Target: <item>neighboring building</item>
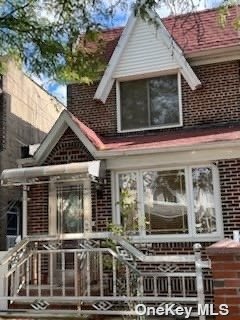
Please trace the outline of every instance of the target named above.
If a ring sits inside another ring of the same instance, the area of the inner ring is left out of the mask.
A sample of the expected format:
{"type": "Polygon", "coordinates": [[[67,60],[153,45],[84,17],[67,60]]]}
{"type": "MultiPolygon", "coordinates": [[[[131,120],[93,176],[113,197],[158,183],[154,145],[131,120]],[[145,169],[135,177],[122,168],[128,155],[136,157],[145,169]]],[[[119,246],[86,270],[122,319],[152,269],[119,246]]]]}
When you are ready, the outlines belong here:
{"type": "MultiPolygon", "coordinates": [[[[14,168],[17,166],[17,159],[21,158],[21,148],[33,144],[40,143],[52,127],[55,122],[64,108],[60,102],[49,94],[42,88],[28,77],[13,63],[9,62],[6,69],[6,74],[1,76],[1,92],[0,115],[0,173],[5,169],[14,168]]],[[[11,191],[4,188],[0,187],[0,248],[3,250],[5,246],[6,231],[8,235],[7,242],[12,244],[19,233],[21,228],[21,204],[22,194],[20,190],[16,191],[11,191]]]]}
{"type": "MultiPolygon", "coordinates": [[[[22,283],[22,300],[31,302],[34,309],[56,308],[56,304],[71,304],[71,309],[80,312],[117,314],[117,310],[137,296],[139,301],[158,302],[174,301],[181,303],[194,301],[193,292],[198,286],[197,302],[203,303],[203,294],[201,287],[201,265],[196,254],[197,283],[184,278],[196,277],[194,273],[188,275],[186,265],[190,262],[194,244],[201,243],[206,260],[205,248],[218,240],[232,236],[232,231],[240,228],[240,106],[239,83],[240,40],[239,33],[231,26],[237,13],[235,8],[231,8],[224,30],[217,24],[217,10],[208,10],[191,15],[168,18],[161,21],[153,12],[149,13],[158,23],[158,28],[135,17],[131,17],[125,29],[116,29],[104,32],[103,36],[107,43],[106,52],[109,62],[104,74],[98,83],[91,85],[72,84],[68,86],[68,109],[63,112],[32,158],[22,159],[19,163],[28,168],[5,171],[2,176],[3,185],[29,185],[24,206],[23,222],[26,235],[34,237],[25,245],[35,257],[31,263],[34,272],[22,283]],[[129,242],[119,237],[109,244],[99,241],[110,237],[109,228],[116,230],[121,224],[124,228],[129,242]],[[102,263],[106,254],[112,255],[111,266],[102,263]],[[133,282],[138,286],[138,294],[129,291],[133,282]],[[98,250],[105,245],[110,245],[109,251],[98,250]],[[35,284],[37,292],[29,289],[29,284],[35,284]],[[44,283],[44,298],[39,299],[44,283]],[[124,274],[125,280],[119,283],[119,277],[124,274]],[[93,238],[98,242],[83,242],[93,238]],[[119,270],[117,264],[123,264],[124,268],[119,270]],[[182,256],[179,260],[172,254],[182,256]],[[180,267],[173,266],[178,261],[180,267]]],[[[211,270],[204,272],[205,296],[208,302],[212,297],[211,270]]]]}

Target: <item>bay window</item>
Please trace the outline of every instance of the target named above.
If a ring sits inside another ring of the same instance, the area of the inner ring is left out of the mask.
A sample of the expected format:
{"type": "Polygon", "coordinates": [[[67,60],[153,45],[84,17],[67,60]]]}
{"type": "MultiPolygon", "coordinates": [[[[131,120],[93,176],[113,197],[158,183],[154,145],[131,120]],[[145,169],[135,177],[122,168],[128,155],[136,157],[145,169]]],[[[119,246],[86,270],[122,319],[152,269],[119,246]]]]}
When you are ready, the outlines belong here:
{"type": "Polygon", "coordinates": [[[207,237],[218,237],[221,233],[221,215],[219,201],[219,191],[217,170],[215,166],[209,165],[210,166],[186,167],[165,170],[156,169],[136,170],[116,173],[116,183],[117,187],[116,198],[116,222],[122,225],[124,230],[128,235],[141,237],[164,238],[188,238],[197,239],[207,237]]]}

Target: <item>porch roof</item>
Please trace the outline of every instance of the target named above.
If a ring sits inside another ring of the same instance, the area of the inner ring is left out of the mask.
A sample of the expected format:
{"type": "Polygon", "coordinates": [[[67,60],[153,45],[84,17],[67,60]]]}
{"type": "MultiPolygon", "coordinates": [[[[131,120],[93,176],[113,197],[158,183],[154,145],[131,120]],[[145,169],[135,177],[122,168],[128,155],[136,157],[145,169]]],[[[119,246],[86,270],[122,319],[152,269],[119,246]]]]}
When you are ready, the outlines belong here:
{"type": "Polygon", "coordinates": [[[115,156],[136,154],[161,152],[172,151],[179,151],[199,149],[208,149],[213,147],[235,146],[240,143],[240,122],[230,126],[225,126],[202,128],[180,128],[173,131],[142,132],[126,136],[120,135],[105,137],[99,135],[68,111],[64,111],[59,118],[45,139],[31,158],[22,159],[17,162],[22,165],[38,165],[45,162],[44,161],[61,137],[66,128],[70,127],[74,132],[78,138],[91,153],[95,159],[104,160],[115,156]]]}
{"type": "Polygon", "coordinates": [[[223,142],[233,142],[239,140],[240,142],[240,124],[237,124],[226,127],[221,126],[210,128],[211,127],[205,128],[184,129],[173,131],[153,133],[149,133],[138,135],[134,134],[130,136],[101,137],[85,125],[83,126],[81,121],[78,120],[75,116],[71,115],[73,120],[79,127],[82,131],[91,141],[98,151],[122,151],[148,149],[157,149],[174,148],[196,146],[210,143],[223,142]]]}
{"type": "Polygon", "coordinates": [[[14,185],[31,184],[36,182],[35,178],[36,179],[48,177],[52,176],[54,177],[58,177],[70,175],[78,175],[82,173],[87,173],[89,176],[98,177],[102,176],[103,172],[103,168],[102,161],[97,161],[93,161],[73,163],[59,165],[39,166],[22,168],[8,169],[4,170],[1,175],[1,185],[7,186],[14,185]]]}
{"type": "Polygon", "coordinates": [[[105,139],[104,143],[105,147],[104,150],[117,150],[121,151],[126,150],[153,149],[152,148],[160,149],[191,146],[195,146],[203,144],[218,142],[227,142],[240,140],[240,125],[233,127],[203,128],[198,128],[164,133],[160,132],[156,134],[150,134],[142,136],[134,136],[110,138],[105,139]]]}

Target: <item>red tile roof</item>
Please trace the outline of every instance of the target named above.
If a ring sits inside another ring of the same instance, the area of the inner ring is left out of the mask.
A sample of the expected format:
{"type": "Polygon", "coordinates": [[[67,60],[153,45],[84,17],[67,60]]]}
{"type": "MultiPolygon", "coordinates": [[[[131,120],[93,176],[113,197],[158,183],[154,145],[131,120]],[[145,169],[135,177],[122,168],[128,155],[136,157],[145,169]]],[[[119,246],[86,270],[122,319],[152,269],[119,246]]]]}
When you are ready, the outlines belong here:
{"type": "MultiPolygon", "coordinates": [[[[226,25],[223,29],[219,23],[219,14],[218,10],[214,9],[197,12],[193,14],[188,14],[165,18],[162,20],[168,30],[172,35],[178,44],[186,54],[195,53],[210,49],[215,49],[223,47],[228,47],[238,45],[240,45],[240,32],[234,29],[233,24],[237,16],[240,16],[240,7],[232,7],[229,11],[226,25]]],[[[108,30],[103,32],[103,39],[107,42],[106,55],[108,60],[109,60],[117,44],[123,30],[123,28],[115,28],[117,29],[108,30]]]]}
{"type": "Polygon", "coordinates": [[[92,143],[96,148],[100,150],[105,149],[105,146],[103,142],[99,136],[90,128],[82,122],[70,112],[68,111],[67,111],[74,123],[79,127],[81,131],[92,143]]]}
{"type": "Polygon", "coordinates": [[[163,21],[170,33],[172,33],[176,41],[181,47],[185,53],[189,53],[201,51],[208,49],[212,49],[232,46],[240,44],[240,34],[233,26],[234,21],[239,14],[239,6],[230,8],[225,27],[221,27],[219,23],[219,10],[208,10],[202,11],[189,15],[183,15],[164,19],[163,21]]]}
{"type": "Polygon", "coordinates": [[[139,136],[105,139],[105,150],[129,150],[150,149],[154,148],[159,149],[172,148],[202,145],[214,142],[220,142],[235,141],[240,139],[240,127],[233,128],[218,128],[198,129],[194,129],[180,132],[176,132],[160,133],[153,135],[139,136]]]}
{"type": "Polygon", "coordinates": [[[195,146],[216,142],[220,142],[235,141],[240,139],[240,126],[224,128],[223,127],[217,128],[195,129],[178,132],[171,132],[154,134],[131,136],[123,137],[125,136],[109,137],[104,138],[96,134],[95,132],[69,112],[68,112],[75,123],[80,129],[81,131],[91,142],[98,150],[115,151],[122,151],[148,149],[159,149],[195,146]]]}

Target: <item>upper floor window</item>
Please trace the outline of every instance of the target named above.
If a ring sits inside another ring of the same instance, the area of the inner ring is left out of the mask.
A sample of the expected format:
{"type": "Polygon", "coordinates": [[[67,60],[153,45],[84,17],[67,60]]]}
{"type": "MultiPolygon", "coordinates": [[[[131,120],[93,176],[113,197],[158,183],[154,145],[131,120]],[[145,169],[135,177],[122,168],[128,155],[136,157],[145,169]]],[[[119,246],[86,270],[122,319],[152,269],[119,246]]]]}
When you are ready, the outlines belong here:
{"type": "Polygon", "coordinates": [[[165,75],[153,78],[120,82],[119,83],[119,131],[128,131],[145,130],[180,126],[182,125],[180,79],[180,74],[175,74],[171,75],[165,75]]]}

